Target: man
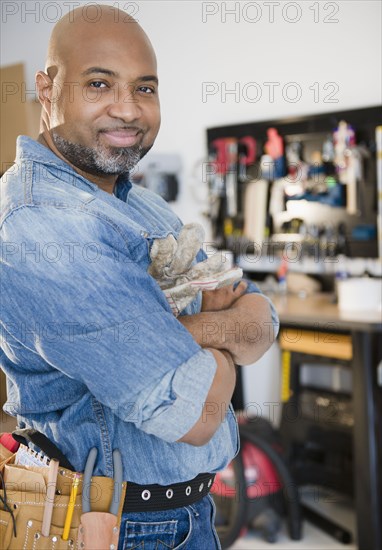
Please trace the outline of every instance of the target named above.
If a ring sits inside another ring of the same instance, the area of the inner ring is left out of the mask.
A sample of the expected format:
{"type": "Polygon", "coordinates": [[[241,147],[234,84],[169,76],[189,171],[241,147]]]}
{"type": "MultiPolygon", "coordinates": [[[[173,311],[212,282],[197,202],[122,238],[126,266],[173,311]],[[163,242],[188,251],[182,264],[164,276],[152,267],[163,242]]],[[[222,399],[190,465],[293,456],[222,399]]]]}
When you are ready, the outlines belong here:
{"type": "Polygon", "coordinates": [[[120,532],[120,548],[134,547],[157,548],[158,540],[170,547],[195,549],[220,547],[213,525],[213,506],[208,492],[214,473],[225,467],[237,451],[237,426],[228,406],[235,386],[235,364],[246,365],[258,359],[273,342],[276,317],[269,303],[252,285],[242,282],[237,286],[204,293],[202,305],[200,295],[176,319],[157,281],[147,273],[153,241],[179,235],[182,224],[159,197],[130,183],[128,173],[153,144],[160,126],[157,67],[152,46],[140,26],[123,12],[107,6],[97,7],[102,17],[90,18],[88,5],[85,17],[80,7],[59,21],[52,32],[45,71],[38,72],[36,80],[43,111],[41,133],[37,142],[25,137],[19,138],[16,163],[3,178],[1,231],[4,244],[2,271],[2,366],[9,380],[6,410],[17,417],[19,426],[35,428],[56,444],[77,470],[82,472],[90,449],[95,446],[99,451],[94,474],[113,477],[112,451],[119,448],[123,459],[123,476],[129,482],[120,532]],[[244,328],[259,327],[257,337],[242,338],[244,328]],[[138,501],[134,510],[129,505],[133,489],[138,501]],[[153,484],[163,486],[162,492],[154,494],[153,484]]]}

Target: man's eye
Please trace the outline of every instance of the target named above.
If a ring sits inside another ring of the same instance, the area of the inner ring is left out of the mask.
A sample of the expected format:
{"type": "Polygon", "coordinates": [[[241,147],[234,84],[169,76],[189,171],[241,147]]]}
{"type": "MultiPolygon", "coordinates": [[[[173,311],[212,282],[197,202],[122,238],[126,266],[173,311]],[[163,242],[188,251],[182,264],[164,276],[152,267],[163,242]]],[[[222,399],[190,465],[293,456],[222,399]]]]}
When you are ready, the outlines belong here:
{"type": "Polygon", "coordinates": [[[100,81],[94,81],[89,84],[90,87],[97,88],[97,89],[106,87],[106,84],[104,82],[100,81]]]}
{"type": "Polygon", "coordinates": [[[146,94],[153,94],[155,93],[155,89],[151,88],[153,87],[143,86],[141,86],[137,89],[140,91],[141,91],[146,94]]]}

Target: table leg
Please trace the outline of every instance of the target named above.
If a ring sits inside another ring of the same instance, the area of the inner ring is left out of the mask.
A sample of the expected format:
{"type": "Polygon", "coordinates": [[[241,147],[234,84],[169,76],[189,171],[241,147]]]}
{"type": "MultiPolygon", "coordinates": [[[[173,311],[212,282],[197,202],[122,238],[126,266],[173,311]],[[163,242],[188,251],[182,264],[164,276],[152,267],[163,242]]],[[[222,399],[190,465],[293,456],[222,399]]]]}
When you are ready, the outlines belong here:
{"type": "Polygon", "coordinates": [[[381,524],[382,513],[380,489],[381,433],[377,411],[378,407],[377,391],[380,391],[377,384],[377,368],[378,364],[376,334],[356,331],[352,333],[353,341],[353,392],[354,414],[354,454],[355,498],[357,521],[358,545],[359,550],[376,550],[382,548],[381,524]]]}

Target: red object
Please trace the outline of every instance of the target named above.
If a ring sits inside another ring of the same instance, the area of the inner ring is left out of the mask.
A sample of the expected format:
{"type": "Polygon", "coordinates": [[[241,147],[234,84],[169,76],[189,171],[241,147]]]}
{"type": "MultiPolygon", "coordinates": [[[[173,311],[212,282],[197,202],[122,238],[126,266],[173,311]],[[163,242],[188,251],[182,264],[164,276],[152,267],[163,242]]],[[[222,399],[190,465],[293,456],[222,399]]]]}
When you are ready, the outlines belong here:
{"type": "MultiPolygon", "coordinates": [[[[282,483],[278,475],[277,470],[264,452],[248,442],[242,443],[242,451],[243,463],[245,474],[247,498],[254,499],[270,495],[276,493],[282,489],[282,483]]],[[[229,464],[225,469],[217,473],[214,482],[210,492],[222,498],[236,498],[237,488],[235,481],[235,476],[232,464],[229,464]]]]}
{"type": "Polygon", "coordinates": [[[256,161],[257,145],[256,140],[251,136],[245,136],[239,140],[239,144],[242,144],[246,147],[247,151],[247,155],[244,156],[242,162],[247,166],[252,164],[256,161]]]}
{"type": "Polygon", "coordinates": [[[18,449],[20,445],[13,437],[10,433],[5,433],[1,435],[0,439],[0,443],[7,449],[11,452],[16,452],[18,449]]]}
{"type": "Polygon", "coordinates": [[[217,174],[225,175],[227,171],[227,159],[226,142],[226,138],[220,138],[222,139],[217,139],[212,142],[212,146],[216,149],[216,159],[214,163],[217,174]]]}
{"type": "Polygon", "coordinates": [[[279,281],[283,280],[284,281],[286,277],[288,270],[288,264],[284,257],[277,271],[277,276],[279,281]]]}
{"type": "Polygon", "coordinates": [[[214,163],[217,174],[226,175],[229,170],[230,166],[236,162],[236,149],[231,147],[238,142],[235,138],[220,138],[213,141],[212,144],[216,151],[216,159],[214,163]],[[235,153],[231,152],[234,151],[235,153]]]}
{"type": "Polygon", "coordinates": [[[244,442],[243,447],[243,462],[245,471],[245,475],[247,483],[247,495],[249,499],[257,498],[278,492],[283,487],[275,468],[272,463],[264,452],[248,442],[244,442]]]}
{"type": "Polygon", "coordinates": [[[284,152],[283,139],[278,133],[277,129],[273,128],[269,128],[267,131],[268,140],[265,144],[264,148],[267,154],[271,156],[274,160],[275,159],[282,157],[284,152]]]}

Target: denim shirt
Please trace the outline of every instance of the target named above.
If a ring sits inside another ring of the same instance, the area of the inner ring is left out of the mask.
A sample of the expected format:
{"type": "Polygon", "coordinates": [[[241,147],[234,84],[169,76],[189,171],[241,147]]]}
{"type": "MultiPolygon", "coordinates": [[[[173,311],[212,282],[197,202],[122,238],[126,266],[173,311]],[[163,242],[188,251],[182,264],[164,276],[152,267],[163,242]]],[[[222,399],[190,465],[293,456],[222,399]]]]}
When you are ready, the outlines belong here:
{"type": "MultiPolygon", "coordinates": [[[[2,240],[1,295],[2,299],[0,364],[7,376],[8,400],[3,410],[17,417],[19,427],[32,427],[42,432],[56,444],[78,471],[83,471],[89,449],[98,447],[95,475],[112,476],[112,450],[118,447],[123,457],[124,479],[142,484],[157,483],[165,485],[191,479],[202,472],[215,472],[223,468],[238,451],[237,421],[228,405],[222,412],[223,421],[211,440],[205,446],[197,447],[176,441],[190,430],[199,418],[216,370],[216,363],[211,353],[202,349],[174,316],[158,284],[148,273],[150,247],[154,239],[166,237],[170,233],[177,237],[182,224],[164,201],[152,192],[131,184],[127,178],[119,177],[116,195],[111,195],[81,176],[46,147],[22,135],[18,138],[16,162],[1,179],[1,236],[2,240]]],[[[201,311],[200,295],[182,314],[192,314],[201,311]]],[[[259,292],[253,284],[248,291],[259,292]]],[[[198,261],[205,257],[199,252],[198,261]]]]}

